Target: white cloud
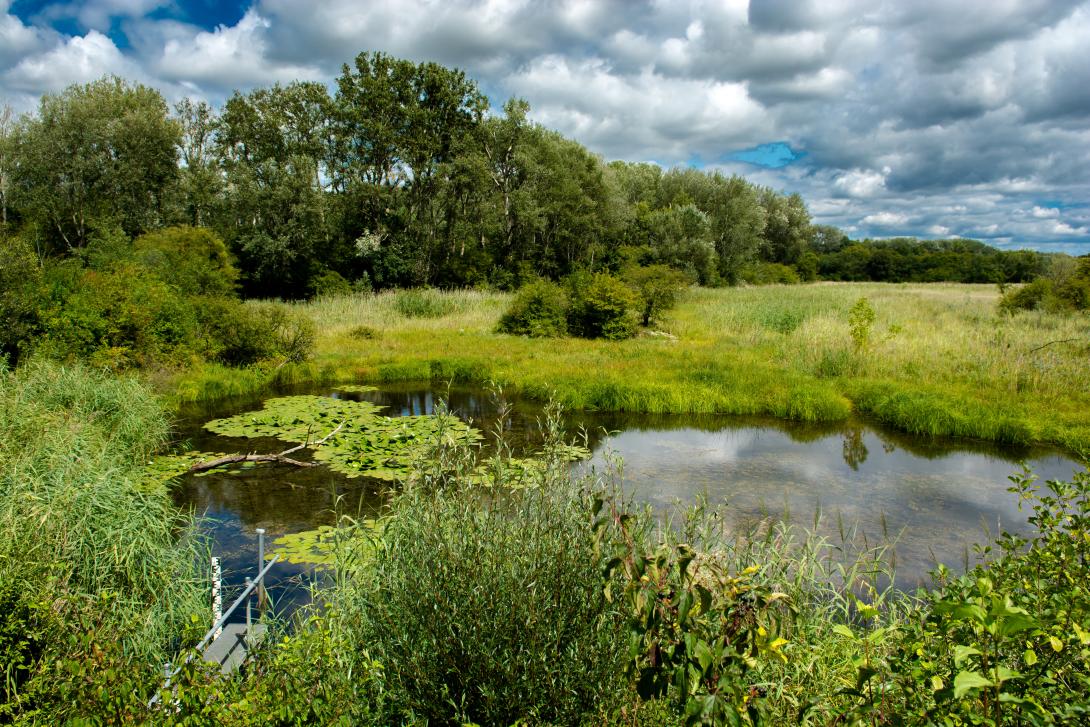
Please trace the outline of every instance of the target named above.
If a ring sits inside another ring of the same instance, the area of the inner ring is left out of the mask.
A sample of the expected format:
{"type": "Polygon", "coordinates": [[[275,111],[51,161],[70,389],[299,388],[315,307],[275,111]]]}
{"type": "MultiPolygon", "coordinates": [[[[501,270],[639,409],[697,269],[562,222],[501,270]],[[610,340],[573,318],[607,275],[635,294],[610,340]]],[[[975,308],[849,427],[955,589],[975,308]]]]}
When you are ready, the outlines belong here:
{"type": "Polygon", "coordinates": [[[138,65],[123,55],[111,39],[96,31],[90,31],[84,36],[71,37],[44,53],[28,56],[3,74],[3,87],[29,92],[56,92],[73,83],[85,83],[107,74],[114,74],[137,80],[143,79],[144,74],[138,65]]]}
{"type": "Polygon", "coordinates": [[[1090,0],[923,0],[911,3],[876,3],[864,0],[692,0],[685,2],[618,0],[401,0],[397,3],[361,3],[356,0],[256,0],[237,23],[213,29],[190,24],[200,11],[193,0],[96,0],[57,3],[21,20],[11,13],[10,0],[0,0],[0,96],[20,109],[32,108],[40,93],[113,73],[156,85],[172,98],[186,92],[220,102],[233,90],[300,78],[333,81],[342,65],[364,50],[463,67],[498,104],[511,94],[528,98],[534,117],[608,157],[684,164],[695,157],[773,188],[801,192],[818,220],[860,234],[937,234],[938,229],[1048,244],[1085,239],[1090,211],[1070,205],[1090,199],[1090,68],[1085,51],[1090,33],[1090,0]],[[806,156],[775,171],[722,160],[739,149],[785,140],[806,156]],[[88,29],[71,38],[49,27],[49,18],[67,18],[88,29]],[[104,33],[126,32],[130,46],[121,48],[104,33]]]}
{"type": "Polygon", "coordinates": [[[863,225],[870,225],[878,227],[896,227],[906,225],[910,219],[906,214],[886,211],[866,215],[862,220],[863,225]]]}
{"type": "Polygon", "coordinates": [[[276,81],[315,80],[323,75],[317,67],[269,63],[267,59],[268,50],[266,34],[272,23],[251,8],[234,27],[221,26],[212,31],[202,31],[189,38],[171,38],[163,45],[160,57],[154,61],[155,68],[163,78],[176,82],[202,84],[216,88],[257,85],[276,81]]]}
{"type": "Polygon", "coordinates": [[[890,167],[884,167],[882,172],[867,170],[854,169],[838,177],[834,183],[836,187],[853,197],[872,197],[885,191],[886,177],[890,172],[890,167]]]}

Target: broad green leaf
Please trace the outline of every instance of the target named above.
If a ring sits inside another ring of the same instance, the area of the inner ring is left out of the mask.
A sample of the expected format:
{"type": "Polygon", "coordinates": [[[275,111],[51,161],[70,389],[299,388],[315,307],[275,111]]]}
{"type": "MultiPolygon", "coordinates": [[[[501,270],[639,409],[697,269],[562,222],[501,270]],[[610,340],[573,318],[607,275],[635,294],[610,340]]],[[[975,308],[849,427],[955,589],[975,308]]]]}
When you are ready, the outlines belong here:
{"type": "Polygon", "coordinates": [[[973,646],[955,645],[954,650],[954,659],[955,665],[959,666],[972,655],[981,655],[980,651],[973,646]]]}
{"type": "Polygon", "coordinates": [[[854,639],[855,635],[850,628],[842,624],[836,624],[831,628],[834,632],[843,636],[850,639],[854,639]]]}
{"type": "Polygon", "coordinates": [[[955,699],[960,699],[973,689],[984,688],[993,686],[993,683],[977,672],[973,671],[961,671],[955,676],[954,683],[954,695],[955,699]]]}

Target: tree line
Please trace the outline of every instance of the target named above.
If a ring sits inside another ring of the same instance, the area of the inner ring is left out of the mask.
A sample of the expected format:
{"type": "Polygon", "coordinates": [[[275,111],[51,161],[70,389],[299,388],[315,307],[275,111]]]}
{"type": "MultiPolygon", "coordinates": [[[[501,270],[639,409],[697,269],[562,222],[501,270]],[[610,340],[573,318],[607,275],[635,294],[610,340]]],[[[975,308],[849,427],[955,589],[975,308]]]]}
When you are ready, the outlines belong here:
{"type": "Polygon", "coordinates": [[[579,270],[616,270],[635,265],[668,264],[703,285],[816,279],[1019,281],[1033,276],[1044,259],[1035,253],[1001,253],[981,243],[849,242],[838,229],[813,225],[803,200],[720,172],[603,160],[577,142],[530,122],[527,102],[512,98],[495,114],[475,82],[459,70],[363,52],[343,68],[332,90],[316,82],[295,82],[236,93],[219,109],[186,98],[171,109],[158,90],[112,77],[43,96],[36,114],[0,118],[0,203],[5,237],[16,235],[34,248],[39,259],[84,258],[105,240],[132,239],[159,228],[181,224],[210,228],[224,240],[239,269],[241,290],[246,296],[296,298],[354,288],[489,286],[508,289],[535,277],[560,278],[579,270]]]}

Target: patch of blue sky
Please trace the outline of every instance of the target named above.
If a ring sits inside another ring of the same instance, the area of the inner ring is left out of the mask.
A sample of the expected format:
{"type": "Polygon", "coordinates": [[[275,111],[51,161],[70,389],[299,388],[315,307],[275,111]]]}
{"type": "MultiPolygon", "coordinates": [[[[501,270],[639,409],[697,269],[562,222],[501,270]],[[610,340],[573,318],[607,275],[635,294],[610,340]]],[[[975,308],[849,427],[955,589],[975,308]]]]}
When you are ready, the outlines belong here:
{"type": "Polygon", "coordinates": [[[1050,208],[1063,210],[1064,209],[1076,209],[1090,206],[1090,203],[1084,202],[1075,202],[1056,199],[1045,199],[1043,200],[1035,200],[1034,204],[1044,209],[1050,208]]]}
{"type": "Polygon", "coordinates": [[[726,155],[725,160],[739,161],[770,169],[779,169],[799,160],[805,156],[806,152],[794,149],[787,142],[779,141],[759,145],[751,148],[735,151],[726,155]]]}
{"type": "MultiPolygon", "coordinates": [[[[240,20],[252,4],[254,0],[177,0],[173,2],[165,2],[142,16],[154,20],[177,20],[211,30],[220,25],[233,26],[240,20]]],[[[79,4],[55,0],[14,0],[9,11],[25,23],[46,23],[57,31],[67,35],[82,35],[87,29],[82,27],[78,19],[79,4]]],[[[110,28],[98,28],[125,48],[128,44],[118,26],[126,13],[119,12],[110,18],[110,28]]]]}

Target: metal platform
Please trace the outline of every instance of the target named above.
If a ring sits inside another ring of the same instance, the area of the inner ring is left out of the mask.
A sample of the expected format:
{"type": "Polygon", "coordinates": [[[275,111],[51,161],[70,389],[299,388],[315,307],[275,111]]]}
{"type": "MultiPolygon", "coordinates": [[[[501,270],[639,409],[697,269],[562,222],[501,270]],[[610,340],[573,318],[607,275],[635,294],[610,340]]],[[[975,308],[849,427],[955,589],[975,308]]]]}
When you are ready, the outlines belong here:
{"type": "Polygon", "coordinates": [[[219,664],[224,675],[229,674],[239,668],[246,660],[250,649],[260,644],[267,632],[267,628],[264,624],[252,623],[248,636],[246,624],[239,623],[224,625],[220,636],[207,647],[203,653],[204,660],[213,663],[219,664]]]}

